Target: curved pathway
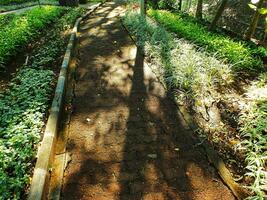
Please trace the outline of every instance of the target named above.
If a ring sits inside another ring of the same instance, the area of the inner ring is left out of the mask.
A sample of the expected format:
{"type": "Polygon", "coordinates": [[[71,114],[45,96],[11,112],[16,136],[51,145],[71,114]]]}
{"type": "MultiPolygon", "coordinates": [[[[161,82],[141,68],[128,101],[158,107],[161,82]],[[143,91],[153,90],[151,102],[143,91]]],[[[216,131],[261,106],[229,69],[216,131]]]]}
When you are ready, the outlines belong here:
{"type": "Polygon", "coordinates": [[[80,62],[77,71],[77,81],[75,87],[75,96],[73,104],[73,112],[70,123],[67,150],[71,158],[65,171],[61,199],[72,200],[78,199],[87,200],[185,200],[234,200],[233,196],[227,187],[222,183],[215,170],[208,162],[202,148],[198,146],[192,132],[186,126],[176,106],[172,101],[149,67],[145,64],[143,55],[135,46],[120,23],[119,16],[125,10],[118,4],[111,2],[105,4],[81,24],[80,51],[80,62]]]}

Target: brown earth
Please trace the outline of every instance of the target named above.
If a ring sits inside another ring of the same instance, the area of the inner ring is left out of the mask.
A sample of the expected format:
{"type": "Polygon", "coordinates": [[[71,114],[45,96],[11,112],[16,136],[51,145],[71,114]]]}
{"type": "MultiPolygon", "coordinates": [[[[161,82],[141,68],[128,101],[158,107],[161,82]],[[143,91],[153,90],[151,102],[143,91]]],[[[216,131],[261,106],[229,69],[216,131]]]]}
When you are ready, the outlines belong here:
{"type": "Polygon", "coordinates": [[[203,149],[199,146],[191,131],[186,126],[176,106],[144,60],[143,54],[136,47],[120,23],[119,16],[124,10],[119,3],[108,2],[81,24],[80,53],[80,62],[77,72],[77,82],[75,88],[75,96],[73,104],[73,113],[71,117],[67,150],[71,156],[71,160],[65,170],[62,199],[107,200],[161,200],[165,199],[176,200],[231,200],[235,199],[229,189],[222,183],[215,170],[208,162],[203,149]]]}

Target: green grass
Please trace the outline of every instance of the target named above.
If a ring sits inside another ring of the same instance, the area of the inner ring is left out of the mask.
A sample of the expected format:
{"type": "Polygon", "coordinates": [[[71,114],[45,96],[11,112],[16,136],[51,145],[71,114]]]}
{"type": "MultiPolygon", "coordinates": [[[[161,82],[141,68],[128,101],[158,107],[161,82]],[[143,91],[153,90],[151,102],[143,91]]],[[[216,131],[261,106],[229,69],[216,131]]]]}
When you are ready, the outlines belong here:
{"type": "Polygon", "coordinates": [[[4,29],[7,25],[8,27],[8,25],[10,22],[11,21],[14,19],[15,15],[13,14],[7,14],[5,15],[0,15],[0,25],[1,29],[4,29]]]}
{"type": "Polygon", "coordinates": [[[19,4],[32,1],[34,0],[0,0],[0,5],[16,4],[19,4]]]}
{"type": "MultiPolygon", "coordinates": [[[[240,131],[243,138],[243,141],[239,144],[239,148],[245,151],[246,153],[247,172],[246,175],[252,177],[254,180],[253,184],[248,187],[258,195],[254,198],[248,198],[251,199],[264,200],[264,196],[266,199],[266,195],[263,191],[263,187],[267,185],[267,137],[266,133],[267,129],[267,98],[265,93],[264,98],[258,98],[260,99],[255,98],[250,104],[250,109],[241,113],[240,122],[240,131]]],[[[264,91],[266,91],[266,86],[258,88],[264,95],[264,91]]]]}
{"type": "Polygon", "coordinates": [[[261,70],[263,69],[263,64],[260,57],[267,57],[267,51],[263,48],[251,48],[244,42],[240,41],[236,41],[226,36],[214,33],[207,31],[206,27],[191,20],[184,19],[180,14],[176,13],[172,13],[168,11],[158,10],[149,10],[148,14],[165,27],[169,30],[177,34],[178,36],[186,39],[193,42],[199,46],[205,48],[208,52],[217,53],[220,57],[225,59],[234,66],[235,71],[249,71],[251,72],[261,70]]]}
{"type": "Polygon", "coordinates": [[[29,58],[28,65],[21,68],[11,82],[8,89],[0,94],[0,199],[3,200],[13,199],[11,200],[25,199],[26,192],[30,182],[30,178],[35,163],[34,163],[37,150],[37,146],[40,140],[45,118],[53,92],[53,86],[56,80],[56,75],[53,71],[58,71],[61,62],[59,58],[64,54],[68,35],[61,34],[73,25],[77,17],[84,12],[80,9],[68,9],[65,15],[60,18],[57,16],[56,25],[50,27],[52,31],[48,31],[43,37],[38,48],[34,49],[33,53],[29,58]]]}
{"type": "MultiPolygon", "coordinates": [[[[14,10],[25,8],[33,6],[39,5],[39,2],[37,1],[29,1],[25,2],[16,4],[12,4],[2,5],[0,3],[0,13],[14,10]]],[[[40,0],[40,4],[43,5],[59,5],[59,2],[56,0],[40,0]]]]}
{"type": "Polygon", "coordinates": [[[28,11],[20,15],[16,15],[13,19],[9,21],[7,25],[0,30],[0,67],[4,68],[7,63],[11,57],[16,55],[21,49],[21,48],[26,47],[27,44],[35,39],[42,34],[44,28],[48,25],[54,21],[63,14],[64,8],[55,7],[49,6],[45,6],[40,8],[38,7],[28,11]]]}
{"type": "MultiPolygon", "coordinates": [[[[23,7],[28,6],[34,4],[38,4],[38,0],[0,0],[0,6],[3,7],[13,6],[15,8],[23,7]]],[[[40,3],[43,4],[58,4],[58,1],[56,0],[40,0],[40,3]]]]}

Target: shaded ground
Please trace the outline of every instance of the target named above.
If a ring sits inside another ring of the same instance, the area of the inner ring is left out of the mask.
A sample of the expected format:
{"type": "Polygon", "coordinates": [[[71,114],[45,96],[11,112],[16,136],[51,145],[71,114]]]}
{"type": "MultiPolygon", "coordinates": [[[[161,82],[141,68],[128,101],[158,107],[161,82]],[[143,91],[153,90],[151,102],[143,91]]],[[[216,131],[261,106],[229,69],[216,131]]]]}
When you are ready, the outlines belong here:
{"type": "Polygon", "coordinates": [[[152,72],[150,68],[145,64],[143,55],[135,46],[121,25],[118,17],[124,10],[116,4],[111,2],[106,4],[82,24],[81,28],[80,51],[80,63],[77,73],[77,82],[75,88],[74,111],[71,117],[67,150],[71,156],[71,160],[65,171],[62,199],[110,200],[117,199],[122,200],[181,199],[188,200],[192,199],[211,200],[229,200],[235,199],[229,190],[218,177],[214,168],[210,166],[202,148],[197,145],[191,131],[187,129],[180,116],[176,106],[168,97],[163,87],[152,72]]]}

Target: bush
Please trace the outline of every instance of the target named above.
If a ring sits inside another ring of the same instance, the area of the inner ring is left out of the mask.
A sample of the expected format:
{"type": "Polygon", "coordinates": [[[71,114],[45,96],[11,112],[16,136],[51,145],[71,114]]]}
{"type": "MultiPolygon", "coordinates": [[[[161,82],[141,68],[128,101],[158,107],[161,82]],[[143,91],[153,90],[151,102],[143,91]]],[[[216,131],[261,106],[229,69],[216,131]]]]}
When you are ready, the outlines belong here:
{"type": "Polygon", "coordinates": [[[40,139],[45,118],[51,97],[56,76],[51,68],[52,65],[57,69],[60,62],[60,57],[64,54],[67,40],[66,35],[62,38],[62,33],[71,27],[75,20],[83,12],[79,9],[68,9],[68,13],[61,18],[57,20],[57,24],[51,28],[53,31],[47,33],[42,40],[39,48],[35,49],[29,60],[29,64],[21,69],[17,74],[6,91],[0,94],[0,190],[0,200],[14,199],[12,200],[25,199],[25,193],[29,184],[36,154],[37,146],[40,139]]]}
{"type": "Polygon", "coordinates": [[[49,6],[45,6],[40,8],[35,8],[21,15],[15,16],[5,27],[1,28],[0,33],[0,67],[4,68],[4,65],[9,61],[10,57],[16,55],[22,47],[26,46],[29,42],[41,35],[44,28],[49,24],[57,19],[63,12],[64,8],[55,7],[49,6]]]}
{"type": "Polygon", "coordinates": [[[252,49],[245,44],[245,42],[235,41],[229,37],[213,33],[206,30],[205,27],[195,22],[186,20],[183,19],[180,14],[176,13],[172,13],[168,11],[158,10],[149,10],[148,14],[164,26],[171,31],[175,33],[179,36],[191,41],[200,46],[205,47],[207,51],[211,52],[216,53],[221,57],[227,59],[228,62],[234,65],[234,69],[238,71],[246,70],[251,72],[252,71],[263,70],[263,64],[259,56],[267,56],[267,51],[263,48],[252,49]]]}
{"type": "Polygon", "coordinates": [[[19,4],[33,1],[35,0],[0,0],[0,5],[4,5],[15,4],[19,4]]]}
{"type": "Polygon", "coordinates": [[[14,14],[7,14],[3,15],[0,15],[0,26],[2,29],[6,27],[10,22],[11,21],[12,21],[15,16],[14,14]]]}

